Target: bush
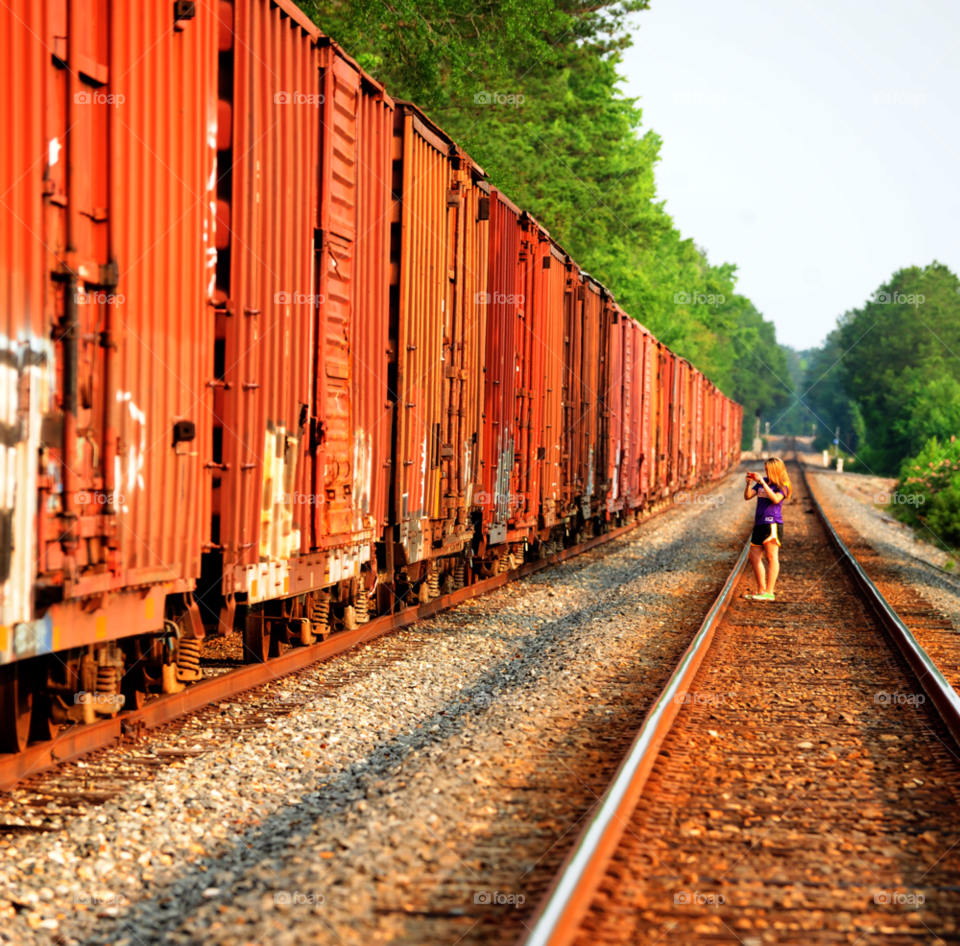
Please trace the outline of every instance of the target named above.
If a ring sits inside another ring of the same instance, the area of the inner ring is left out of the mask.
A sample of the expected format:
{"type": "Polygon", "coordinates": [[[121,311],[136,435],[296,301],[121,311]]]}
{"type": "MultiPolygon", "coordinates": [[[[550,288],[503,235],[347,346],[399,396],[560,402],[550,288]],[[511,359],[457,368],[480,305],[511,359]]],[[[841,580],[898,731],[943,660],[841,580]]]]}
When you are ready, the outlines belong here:
{"type": "Polygon", "coordinates": [[[924,529],[933,542],[951,551],[960,546],[960,446],[955,437],[942,443],[934,437],[929,439],[916,457],[904,461],[897,486],[893,511],[901,520],[924,529]]]}

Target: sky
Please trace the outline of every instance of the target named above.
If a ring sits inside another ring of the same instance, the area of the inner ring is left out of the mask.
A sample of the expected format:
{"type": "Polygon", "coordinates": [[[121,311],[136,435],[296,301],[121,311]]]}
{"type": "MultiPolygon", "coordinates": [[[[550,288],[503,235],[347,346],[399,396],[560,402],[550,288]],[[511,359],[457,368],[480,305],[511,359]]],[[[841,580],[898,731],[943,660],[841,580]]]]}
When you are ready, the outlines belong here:
{"type": "Polygon", "coordinates": [[[820,344],[844,311],[859,306],[899,268],[939,261],[960,272],[960,0],[811,0],[803,5],[754,0],[651,0],[651,9],[635,15],[634,46],[623,55],[624,94],[639,98],[644,124],[664,139],[657,171],[658,193],[682,234],[706,250],[711,263],[735,262],[740,270],[738,287],[776,327],[778,340],[801,350],[820,344]]]}

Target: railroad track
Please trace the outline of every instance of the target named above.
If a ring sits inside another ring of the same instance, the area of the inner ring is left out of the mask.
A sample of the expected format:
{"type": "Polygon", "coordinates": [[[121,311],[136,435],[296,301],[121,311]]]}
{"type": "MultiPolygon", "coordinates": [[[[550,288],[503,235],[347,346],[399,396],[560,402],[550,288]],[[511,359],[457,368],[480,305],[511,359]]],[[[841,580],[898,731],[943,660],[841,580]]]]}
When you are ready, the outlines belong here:
{"type": "Polygon", "coordinates": [[[584,821],[582,832],[519,941],[525,946],[617,944],[767,944],[960,942],[960,753],[960,700],[930,658],[856,562],[820,510],[799,467],[793,463],[795,498],[789,512],[777,603],[753,602],[740,597],[753,583],[744,554],[643,726],[603,798],[584,821]]]}
{"type": "MultiPolygon", "coordinates": [[[[163,695],[150,700],[140,709],[123,712],[95,723],[66,725],[51,741],[32,744],[20,754],[0,754],[0,792],[29,787],[47,771],[104,749],[134,744],[150,730],[169,724],[177,731],[177,722],[211,707],[215,717],[218,705],[285,677],[298,675],[308,668],[397,631],[412,627],[421,620],[474,598],[603,545],[627,533],[672,507],[665,505],[623,527],[615,529],[538,561],[524,563],[516,568],[439,597],[424,605],[413,606],[391,615],[382,616],[354,630],[337,633],[326,640],[306,647],[292,647],[279,656],[260,663],[249,664],[222,672],[187,687],[179,693],[163,695]]],[[[95,767],[84,773],[84,782],[94,783],[95,767]]],[[[213,663],[222,671],[223,660],[214,659],[213,663]]],[[[8,830],[23,830],[23,826],[11,825],[8,830]]],[[[268,708],[274,712],[278,708],[271,704],[268,708]]]]}

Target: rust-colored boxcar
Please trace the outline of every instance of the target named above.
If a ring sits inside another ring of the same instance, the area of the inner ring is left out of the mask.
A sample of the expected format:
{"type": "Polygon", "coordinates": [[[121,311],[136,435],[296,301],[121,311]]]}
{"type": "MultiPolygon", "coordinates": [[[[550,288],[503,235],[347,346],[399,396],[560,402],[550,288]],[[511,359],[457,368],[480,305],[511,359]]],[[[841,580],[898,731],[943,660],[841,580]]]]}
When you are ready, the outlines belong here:
{"type": "Polygon", "coordinates": [[[565,359],[568,346],[564,342],[565,313],[569,291],[568,257],[559,246],[541,232],[541,261],[539,265],[539,290],[536,300],[542,327],[542,341],[544,348],[541,427],[540,495],[541,539],[553,543],[549,530],[567,514],[567,497],[564,493],[564,451],[566,442],[564,420],[564,397],[565,359]]]}
{"type": "MultiPolygon", "coordinates": [[[[0,523],[0,664],[65,650],[62,660],[23,667],[47,702],[77,685],[116,690],[127,659],[113,642],[130,634],[160,631],[167,617],[181,622],[184,636],[203,636],[193,594],[210,520],[205,451],[211,428],[210,362],[214,327],[207,316],[213,271],[217,21],[209,4],[198,4],[189,20],[175,22],[173,5],[94,0],[56,4],[12,2],[0,14],[5,80],[0,112],[6,133],[0,157],[3,226],[0,230],[0,332],[2,336],[0,414],[7,429],[0,523]],[[89,643],[99,647],[95,655],[78,650],[89,643]]],[[[28,713],[6,712],[21,697],[16,670],[0,671],[6,748],[23,742],[28,713]]]]}
{"type": "Polygon", "coordinates": [[[221,564],[226,602],[224,622],[231,627],[233,595],[242,594],[248,605],[293,591],[300,584],[291,560],[310,542],[310,506],[296,501],[310,492],[309,462],[311,422],[314,412],[314,349],[318,345],[317,304],[312,280],[317,199],[320,110],[318,33],[302,15],[264,0],[235,0],[223,21],[219,55],[219,113],[229,125],[218,129],[217,349],[211,384],[215,388],[213,568],[221,564]]]}
{"type": "Polygon", "coordinates": [[[220,632],[232,631],[238,601],[249,655],[259,660],[297,627],[302,643],[334,627],[366,621],[375,578],[372,550],[386,519],[391,422],[388,388],[391,175],[393,152],[393,101],[295,8],[259,0],[238,0],[220,45],[220,113],[237,116],[220,135],[220,218],[232,222],[229,234],[221,237],[217,268],[219,290],[215,512],[210,577],[219,581],[220,632]]]}
{"type": "Polygon", "coordinates": [[[459,148],[416,107],[406,102],[397,108],[394,126],[394,225],[392,243],[394,302],[391,313],[391,361],[395,396],[390,530],[385,549],[386,576],[399,578],[397,593],[403,603],[437,596],[443,584],[463,584],[463,552],[474,536],[469,504],[484,500],[477,486],[482,445],[479,378],[489,316],[483,267],[488,264],[487,235],[493,200],[487,187],[479,185],[480,171],[459,148]]]}
{"type": "Polygon", "coordinates": [[[544,388],[547,352],[546,331],[551,322],[547,307],[551,300],[543,281],[543,260],[550,257],[546,233],[528,213],[521,217],[521,234],[517,283],[519,293],[516,310],[515,359],[514,474],[511,481],[509,506],[508,537],[513,541],[528,545],[539,524],[539,509],[541,466],[545,458],[543,442],[544,388]]]}
{"type": "Polygon", "coordinates": [[[605,521],[624,508],[620,479],[624,448],[625,422],[629,423],[629,403],[631,376],[625,369],[626,318],[611,296],[607,296],[602,314],[605,342],[601,357],[601,385],[598,408],[599,491],[605,505],[600,512],[605,521]]]}
{"type": "Polygon", "coordinates": [[[506,543],[514,500],[512,489],[517,448],[517,427],[518,319],[525,303],[520,276],[520,257],[523,240],[522,211],[497,190],[492,188],[490,202],[489,245],[487,280],[484,296],[486,312],[486,344],[484,364],[484,405],[481,467],[483,490],[474,498],[482,514],[482,528],[486,545],[495,546],[506,543]]]}

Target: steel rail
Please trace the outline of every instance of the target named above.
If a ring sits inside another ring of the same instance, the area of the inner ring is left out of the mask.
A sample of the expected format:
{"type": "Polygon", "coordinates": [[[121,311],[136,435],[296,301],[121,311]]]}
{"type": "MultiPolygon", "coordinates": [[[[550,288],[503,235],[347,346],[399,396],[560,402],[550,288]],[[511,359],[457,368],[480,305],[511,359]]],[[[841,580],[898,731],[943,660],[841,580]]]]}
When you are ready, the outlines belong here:
{"type": "Polygon", "coordinates": [[[54,739],[31,745],[18,754],[0,754],[0,791],[10,791],[21,781],[56,765],[122,742],[125,734],[157,727],[218,700],[228,699],[314,664],[330,659],[361,644],[413,625],[422,619],[574,557],[620,537],[675,506],[669,504],[640,519],[535,562],[525,563],[514,569],[477,582],[427,603],[377,618],[354,630],[336,633],[323,642],[296,648],[263,663],[254,663],[219,676],[188,685],[179,693],[162,695],[143,706],[91,724],[78,724],[63,730],[54,739]]]}
{"type": "Polygon", "coordinates": [[[810,485],[805,466],[801,462],[800,467],[802,478],[813,503],[815,511],[832,544],[847,567],[855,583],[906,660],[926,693],[947,725],[956,741],[960,746],[960,697],[937,667],[935,663],[907,626],[889,604],[831,524],[810,485]]]}
{"type": "MultiPolygon", "coordinates": [[[[582,922],[637,803],[657,757],[662,742],[680,711],[674,698],[692,682],[727,607],[750,552],[748,543],[701,627],[639,731],[603,797],[594,808],[574,845],[516,946],[568,946],[579,934],[582,922]]],[[[825,532],[857,586],[901,652],[954,737],[960,745],[960,699],[919,642],[869,578],[827,518],[811,487],[802,463],[798,462],[803,480],[825,532]]]]}
{"type": "Polygon", "coordinates": [[[658,755],[661,744],[671,729],[683,703],[675,698],[691,686],[729,604],[748,558],[750,545],[748,541],[701,626],[654,705],[645,718],[630,748],[605,793],[592,810],[576,842],[541,902],[531,923],[518,941],[518,946],[564,946],[573,940],[636,806],[658,755]]]}

